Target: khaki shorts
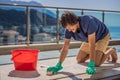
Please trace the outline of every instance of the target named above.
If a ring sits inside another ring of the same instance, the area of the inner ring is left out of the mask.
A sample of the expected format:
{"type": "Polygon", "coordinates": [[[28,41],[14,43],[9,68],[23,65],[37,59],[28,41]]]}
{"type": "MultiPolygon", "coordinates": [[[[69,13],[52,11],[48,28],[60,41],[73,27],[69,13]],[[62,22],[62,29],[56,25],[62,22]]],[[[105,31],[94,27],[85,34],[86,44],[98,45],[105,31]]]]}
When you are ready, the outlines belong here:
{"type": "MultiPolygon", "coordinates": [[[[109,42],[110,38],[110,33],[109,33],[102,39],[97,41],[95,45],[95,50],[99,50],[100,51],[105,52],[107,47],[108,47],[109,42]]],[[[80,48],[80,50],[81,50],[89,54],[90,52],[89,44],[87,42],[83,42],[80,48]]]]}

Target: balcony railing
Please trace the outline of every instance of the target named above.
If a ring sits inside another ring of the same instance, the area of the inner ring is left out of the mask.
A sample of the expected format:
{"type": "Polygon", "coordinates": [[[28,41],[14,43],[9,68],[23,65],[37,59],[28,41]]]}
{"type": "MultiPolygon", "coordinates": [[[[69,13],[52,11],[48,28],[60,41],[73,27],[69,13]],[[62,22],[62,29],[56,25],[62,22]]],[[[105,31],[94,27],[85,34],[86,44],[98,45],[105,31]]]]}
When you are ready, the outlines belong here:
{"type": "MultiPolygon", "coordinates": [[[[4,11],[9,11],[10,10],[17,13],[17,10],[20,14],[20,17],[17,16],[15,20],[20,19],[20,20],[13,23],[12,21],[11,24],[7,22],[2,22],[0,23],[0,27],[2,26],[3,29],[1,31],[3,32],[0,32],[5,34],[1,35],[0,36],[0,40],[1,38],[0,45],[0,51],[3,51],[0,54],[7,54],[11,51],[9,50],[20,48],[34,48],[39,49],[43,51],[50,50],[56,50],[61,48],[63,43],[61,43],[64,39],[64,30],[60,24],[59,20],[62,13],[67,10],[75,12],[78,16],[86,14],[88,14],[92,15],[96,17],[103,22],[108,26],[112,26],[110,24],[115,25],[110,21],[105,19],[110,17],[106,15],[111,14],[112,14],[120,16],[120,11],[104,10],[89,9],[73,8],[59,7],[41,6],[28,5],[12,4],[0,4],[0,9],[4,11]],[[21,22],[20,21],[23,23],[18,23],[16,22],[21,22]],[[21,20],[22,18],[22,21],[21,20]],[[2,25],[3,24],[5,25],[2,25]]],[[[119,37],[116,39],[113,37],[110,43],[110,45],[120,45],[120,39],[119,37]]],[[[76,42],[73,40],[72,40],[70,48],[76,48],[80,46],[81,44],[80,42],[76,42]]],[[[118,21],[120,19],[119,17],[116,19],[118,26],[120,26],[118,21]]],[[[14,13],[13,15],[9,15],[12,17],[16,16],[14,13]]],[[[2,18],[5,19],[9,19],[7,18],[2,18]]],[[[15,21],[14,18],[13,21],[15,21]]],[[[9,14],[8,12],[7,14],[9,14]]]]}

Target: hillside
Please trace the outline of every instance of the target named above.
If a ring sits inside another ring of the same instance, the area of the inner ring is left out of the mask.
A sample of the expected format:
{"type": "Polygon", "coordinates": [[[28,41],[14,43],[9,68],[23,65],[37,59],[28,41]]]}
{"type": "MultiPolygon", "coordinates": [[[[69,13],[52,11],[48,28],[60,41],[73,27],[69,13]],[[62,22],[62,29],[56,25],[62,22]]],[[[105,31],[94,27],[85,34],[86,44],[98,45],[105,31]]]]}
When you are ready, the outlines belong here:
{"type": "MultiPolygon", "coordinates": [[[[11,27],[12,25],[19,26],[26,24],[26,16],[25,11],[20,11],[12,9],[8,10],[2,9],[0,9],[0,25],[3,25],[5,27],[11,27]]],[[[30,13],[31,24],[42,25],[55,25],[56,23],[56,19],[53,17],[49,15],[38,11],[33,9],[32,10],[31,8],[30,13]],[[45,23],[47,24],[42,24],[45,23]],[[45,21],[47,22],[44,22],[45,21]]]]}

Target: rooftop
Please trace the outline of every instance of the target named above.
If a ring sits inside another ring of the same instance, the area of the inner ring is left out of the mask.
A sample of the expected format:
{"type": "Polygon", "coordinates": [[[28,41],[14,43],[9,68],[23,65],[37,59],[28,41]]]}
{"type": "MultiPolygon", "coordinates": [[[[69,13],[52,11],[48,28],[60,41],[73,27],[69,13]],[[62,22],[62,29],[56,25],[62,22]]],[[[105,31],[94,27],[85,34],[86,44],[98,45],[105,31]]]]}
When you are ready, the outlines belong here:
{"type": "Polygon", "coordinates": [[[115,80],[119,78],[120,80],[120,53],[118,53],[119,60],[115,64],[106,62],[99,67],[95,67],[97,68],[97,72],[96,74],[91,76],[85,73],[85,70],[87,66],[87,63],[88,61],[85,63],[78,64],[76,61],[76,57],[75,56],[71,56],[67,57],[63,64],[63,68],[64,67],[61,71],[56,74],[52,76],[47,76],[46,73],[46,69],[48,66],[52,66],[55,65],[59,58],[43,59],[39,60],[37,64],[37,70],[35,71],[18,71],[14,69],[14,64],[12,64],[0,65],[0,80],[87,80],[92,79],[96,80],[94,79],[106,80],[115,79],[115,80]]]}

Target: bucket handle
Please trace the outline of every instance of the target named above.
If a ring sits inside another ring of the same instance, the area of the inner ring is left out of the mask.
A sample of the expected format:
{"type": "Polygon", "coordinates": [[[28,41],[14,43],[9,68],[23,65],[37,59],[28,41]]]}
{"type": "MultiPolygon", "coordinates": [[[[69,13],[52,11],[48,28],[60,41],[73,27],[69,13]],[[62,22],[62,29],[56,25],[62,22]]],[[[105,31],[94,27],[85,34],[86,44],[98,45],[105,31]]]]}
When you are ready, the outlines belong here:
{"type": "Polygon", "coordinates": [[[12,57],[11,60],[14,60],[14,58],[20,55],[21,53],[22,55],[21,51],[20,53],[12,57]]]}

